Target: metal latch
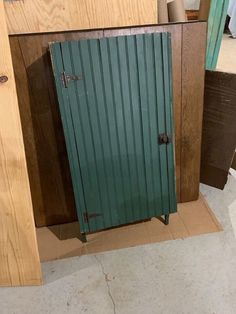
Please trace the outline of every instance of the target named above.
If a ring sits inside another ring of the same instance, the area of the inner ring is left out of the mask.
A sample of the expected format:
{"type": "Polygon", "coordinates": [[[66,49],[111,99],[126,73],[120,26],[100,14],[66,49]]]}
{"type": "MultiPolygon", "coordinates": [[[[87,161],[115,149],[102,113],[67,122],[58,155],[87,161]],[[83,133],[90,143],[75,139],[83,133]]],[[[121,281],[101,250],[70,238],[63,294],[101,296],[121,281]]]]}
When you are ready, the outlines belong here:
{"type": "Polygon", "coordinates": [[[171,143],[171,136],[166,134],[167,133],[163,133],[159,135],[159,142],[160,146],[162,144],[167,144],[171,143]]]}
{"type": "Polygon", "coordinates": [[[87,224],[91,218],[95,218],[103,215],[100,213],[90,213],[84,212],[83,214],[84,220],[87,224]]]}
{"type": "Polygon", "coordinates": [[[82,80],[82,76],[74,75],[66,74],[65,71],[63,71],[60,76],[60,78],[62,82],[64,87],[67,88],[70,81],[75,81],[82,80]]]}

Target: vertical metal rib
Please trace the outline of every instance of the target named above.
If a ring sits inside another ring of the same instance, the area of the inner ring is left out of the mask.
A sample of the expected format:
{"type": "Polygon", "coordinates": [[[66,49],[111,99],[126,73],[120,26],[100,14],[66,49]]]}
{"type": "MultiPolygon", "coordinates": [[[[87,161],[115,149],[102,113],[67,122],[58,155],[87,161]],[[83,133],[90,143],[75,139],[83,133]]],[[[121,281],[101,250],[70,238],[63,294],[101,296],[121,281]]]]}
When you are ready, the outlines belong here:
{"type": "Polygon", "coordinates": [[[124,162],[123,162],[126,167],[126,180],[128,184],[128,188],[129,192],[127,199],[125,200],[127,203],[127,210],[126,215],[127,219],[132,221],[132,211],[135,206],[134,204],[133,195],[134,187],[132,183],[131,176],[131,169],[132,165],[131,164],[129,152],[128,137],[128,132],[130,132],[129,127],[129,123],[127,123],[127,119],[129,119],[129,115],[127,115],[127,106],[129,106],[129,103],[127,87],[125,83],[127,72],[127,67],[125,51],[125,46],[124,37],[117,37],[116,40],[117,44],[118,58],[118,69],[120,84],[121,104],[123,120],[124,133],[123,134],[123,150],[124,154],[122,158],[124,158],[124,162]],[[126,71],[126,76],[125,74],[126,71]]]}
{"type": "Polygon", "coordinates": [[[138,200],[139,206],[135,206],[134,214],[134,219],[137,220],[143,217],[143,208],[147,209],[146,188],[145,175],[145,171],[143,162],[144,156],[143,157],[142,134],[141,125],[140,102],[140,97],[138,76],[137,61],[136,49],[135,36],[128,36],[126,42],[126,50],[128,63],[128,75],[129,85],[131,113],[132,134],[132,138],[134,149],[133,153],[135,157],[134,159],[135,163],[134,171],[135,173],[135,180],[137,187],[135,198],[137,203],[138,200]]]}
{"type": "MultiPolygon", "coordinates": [[[[99,203],[98,203],[96,208],[94,208],[94,203],[98,201],[92,199],[93,195],[89,196],[90,190],[87,191],[87,197],[91,199],[91,205],[88,209],[89,211],[92,205],[94,212],[100,212],[107,204],[106,197],[105,199],[102,190],[103,185],[101,181],[101,173],[99,172],[98,161],[100,159],[98,150],[97,152],[96,146],[100,144],[100,139],[98,135],[98,128],[96,119],[98,119],[94,115],[94,110],[93,105],[91,108],[91,103],[93,104],[95,102],[93,94],[89,94],[85,91],[92,90],[93,86],[91,76],[91,69],[89,55],[88,50],[88,46],[85,41],[81,41],[78,46],[79,52],[79,59],[81,63],[82,73],[84,77],[83,81],[84,87],[84,91],[83,89],[84,96],[79,104],[81,109],[81,113],[84,118],[80,122],[84,125],[85,133],[85,140],[88,146],[87,162],[87,166],[91,172],[92,177],[91,190],[95,189],[94,184],[98,185],[97,186],[97,190],[99,203]],[[82,102],[83,98],[87,101],[82,102]],[[96,136],[95,138],[94,133],[96,136]]],[[[100,226],[101,229],[101,224],[105,225],[103,219],[101,219],[100,226]]],[[[80,156],[84,153],[81,147],[80,156]]],[[[96,225],[96,218],[94,222],[96,225]]]]}
{"type": "Polygon", "coordinates": [[[142,77],[142,70],[141,66],[140,59],[142,56],[142,51],[140,51],[140,38],[139,34],[134,36],[135,40],[135,50],[137,73],[138,88],[139,100],[139,106],[140,122],[140,126],[141,130],[140,131],[141,135],[140,139],[142,144],[141,143],[142,149],[142,158],[141,163],[143,163],[144,169],[145,189],[145,199],[147,215],[149,215],[150,211],[149,198],[149,187],[147,181],[147,174],[145,164],[146,166],[145,146],[145,141],[143,131],[144,125],[143,127],[143,122],[142,107],[144,106],[145,100],[144,98],[143,100],[143,95],[141,85],[143,84],[142,77]]]}
{"type": "Polygon", "coordinates": [[[107,40],[108,52],[109,74],[108,79],[111,85],[112,101],[113,107],[114,123],[113,138],[112,142],[114,147],[114,151],[115,151],[113,159],[116,166],[116,177],[117,185],[121,194],[118,195],[122,195],[122,199],[119,199],[117,213],[120,217],[119,220],[123,221],[128,218],[126,214],[128,210],[127,205],[124,201],[127,197],[127,190],[125,187],[125,181],[124,172],[125,172],[122,161],[121,146],[119,135],[118,118],[118,114],[117,114],[119,98],[118,95],[120,95],[120,88],[116,85],[119,85],[118,78],[118,64],[117,43],[115,38],[111,38],[107,40]]]}

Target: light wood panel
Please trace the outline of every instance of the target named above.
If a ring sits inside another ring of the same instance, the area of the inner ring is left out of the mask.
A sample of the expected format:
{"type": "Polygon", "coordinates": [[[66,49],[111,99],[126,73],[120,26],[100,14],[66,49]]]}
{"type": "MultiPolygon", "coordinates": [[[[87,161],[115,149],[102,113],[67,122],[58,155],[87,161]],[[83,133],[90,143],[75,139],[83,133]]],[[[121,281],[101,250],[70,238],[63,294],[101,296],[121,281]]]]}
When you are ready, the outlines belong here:
{"type": "Polygon", "coordinates": [[[9,41],[4,13],[3,0],[0,0],[0,27],[1,31],[0,50],[0,76],[4,75],[8,77],[8,81],[4,83],[0,83],[0,286],[35,285],[41,283],[41,272],[33,215],[29,184],[24,149],[22,133],[14,78],[9,41]]]}
{"type": "Polygon", "coordinates": [[[5,1],[5,8],[9,34],[29,33],[50,32],[69,30],[88,29],[101,28],[116,27],[132,25],[151,24],[157,23],[158,19],[157,6],[156,0],[68,0],[67,1],[61,0],[20,0],[16,1],[5,1]]]}
{"type": "Polygon", "coordinates": [[[203,108],[204,88],[204,82],[205,72],[204,67],[206,43],[206,27],[205,23],[193,23],[191,24],[183,24],[182,47],[182,112],[181,135],[181,175],[180,182],[181,180],[180,197],[182,202],[190,201],[198,198],[199,193],[200,167],[201,145],[203,108]]]}

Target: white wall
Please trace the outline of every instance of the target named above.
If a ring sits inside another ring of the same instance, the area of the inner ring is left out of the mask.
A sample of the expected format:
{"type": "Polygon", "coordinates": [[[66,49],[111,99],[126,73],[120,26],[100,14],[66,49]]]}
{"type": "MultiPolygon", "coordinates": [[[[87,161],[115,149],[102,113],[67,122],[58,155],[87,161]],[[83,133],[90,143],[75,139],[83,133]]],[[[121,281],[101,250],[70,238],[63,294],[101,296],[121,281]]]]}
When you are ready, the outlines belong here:
{"type": "Polygon", "coordinates": [[[199,9],[199,6],[200,0],[184,0],[185,8],[185,9],[190,10],[195,10],[199,9]]]}

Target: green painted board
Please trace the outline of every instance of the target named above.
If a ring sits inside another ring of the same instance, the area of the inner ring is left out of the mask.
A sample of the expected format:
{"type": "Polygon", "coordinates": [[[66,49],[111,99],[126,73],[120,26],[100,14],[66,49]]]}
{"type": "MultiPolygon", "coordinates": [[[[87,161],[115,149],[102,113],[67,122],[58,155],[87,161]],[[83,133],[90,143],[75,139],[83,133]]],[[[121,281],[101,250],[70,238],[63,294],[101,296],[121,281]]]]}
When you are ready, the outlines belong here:
{"type": "Polygon", "coordinates": [[[211,4],[210,9],[208,20],[208,33],[207,40],[206,63],[206,69],[209,70],[215,70],[217,64],[220,47],[222,40],[225,22],[226,20],[227,13],[229,2],[229,0],[211,0],[211,4]]]}
{"type": "Polygon", "coordinates": [[[79,220],[82,232],[91,232],[176,212],[177,208],[176,201],[174,165],[173,138],[172,87],[171,48],[170,36],[167,32],[166,33],[145,34],[55,43],[50,44],[50,48],[58,97],[66,141],[79,220]],[[63,72],[70,75],[80,76],[80,80],[72,80],[65,86],[61,76],[63,72]],[[159,144],[159,136],[162,132],[172,137],[172,142],[165,144],[159,144]]]}

